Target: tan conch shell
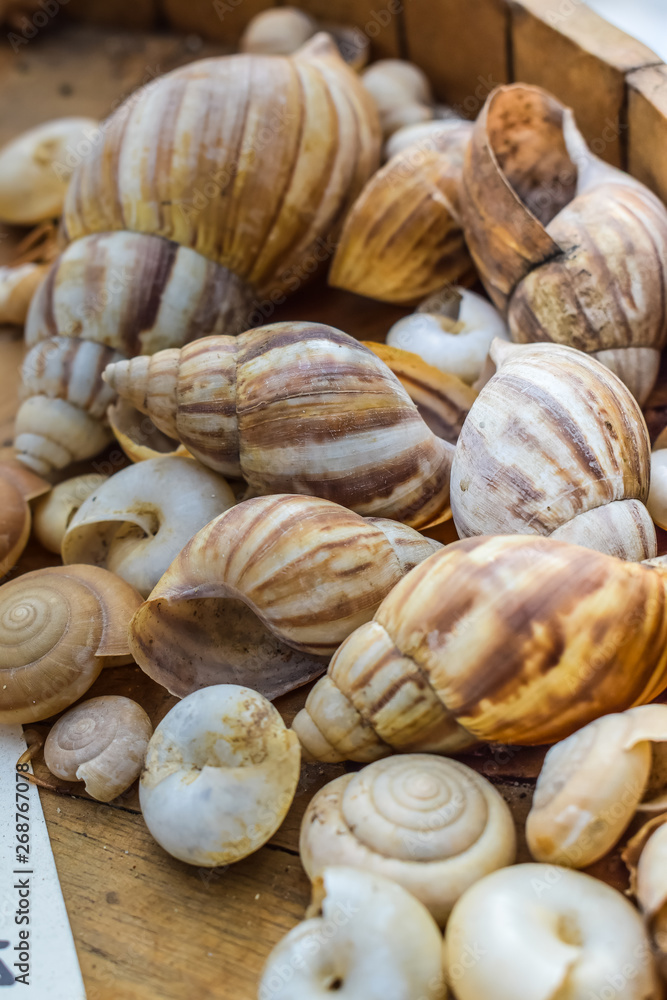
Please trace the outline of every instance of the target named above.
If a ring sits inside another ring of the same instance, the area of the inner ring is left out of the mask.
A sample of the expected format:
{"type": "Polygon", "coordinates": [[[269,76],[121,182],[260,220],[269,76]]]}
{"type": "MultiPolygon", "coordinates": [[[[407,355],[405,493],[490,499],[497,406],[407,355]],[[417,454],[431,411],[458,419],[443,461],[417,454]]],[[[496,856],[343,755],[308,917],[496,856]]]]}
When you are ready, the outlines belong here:
{"type": "Polygon", "coordinates": [[[667,574],[663,568],[631,563],[552,539],[516,535],[468,539],[451,544],[419,565],[396,585],[370,621],[347,638],[332,659],[327,673],[310,692],[305,707],[293,723],[307,753],[319,760],[374,760],[396,751],[452,753],[476,740],[535,745],[558,741],[599,716],[649,702],[667,687],[667,574]]]}
{"type": "Polygon", "coordinates": [[[455,445],[467,415],[478,394],[456,376],[444,372],[423,360],[422,356],[394,346],[367,341],[361,341],[391,369],[408,393],[426,424],[439,437],[455,445]]]}
{"type": "Polygon", "coordinates": [[[248,500],[220,515],[199,531],[180,553],[132,620],[130,642],[134,657],[145,672],[180,697],[202,686],[229,681],[245,683],[271,699],[324,672],[325,660],[360,623],[370,619],[383,598],[410,569],[442,546],[404,525],[383,519],[365,519],[334,503],[310,497],[281,495],[248,500]]]}
{"type": "Polygon", "coordinates": [[[428,78],[416,64],[400,59],[382,59],[375,62],[363,72],[361,78],[364,86],[374,100],[379,114],[383,136],[386,140],[401,127],[429,121],[434,116],[433,97],[428,78]]]}
{"type": "Polygon", "coordinates": [[[334,866],[326,869],[314,887],[313,902],[305,921],[293,928],[271,953],[263,970],[259,988],[259,1000],[312,1000],[333,995],[345,1000],[444,1000],[447,994],[442,973],[442,937],[434,920],[423,905],[395,882],[374,873],[334,866]]]}
{"type": "Polygon", "coordinates": [[[87,793],[99,801],[109,802],[131,786],[143,768],[146,751],[153,731],[150,719],[140,705],[126,697],[113,695],[93,698],[75,706],[62,715],[48,734],[44,747],[44,760],[50,771],[56,776],[68,781],[84,781],[87,793]]]}
{"type": "Polygon", "coordinates": [[[190,458],[162,457],[125,468],[103,482],[80,506],[69,523],[62,542],[62,556],[64,564],[85,563],[102,566],[129,582],[146,598],[172,561],[195,533],[235,503],[234,495],[224,479],[190,458]]]}
{"type": "Polygon", "coordinates": [[[74,703],[93,683],[104,667],[131,662],[127,640],[128,624],[134,612],[141,602],[141,597],[129,584],[105,570],[91,566],[81,565],[43,569],[25,574],[0,587],[0,723],[26,723],[45,719],[74,703]]]}
{"type": "Polygon", "coordinates": [[[657,550],[655,530],[645,504],[649,494],[650,444],[646,425],[639,406],[623,383],[595,358],[561,345],[546,343],[518,346],[495,340],[490,353],[499,370],[475,399],[458,440],[451,475],[451,506],[459,536],[512,533],[545,535],[634,561],[655,557],[657,550]]]}
{"type": "Polygon", "coordinates": [[[471,887],[455,905],[448,924],[444,949],[446,978],[458,1000],[590,1000],[594,997],[614,997],[620,1000],[661,1000],[662,991],[641,916],[621,893],[598,879],[569,869],[543,864],[523,864],[495,871],[471,887]]]}
{"type": "Polygon", "coordinates": [[[32,517],[28,501],[41,496],[51,489],[50,484],[37,476],[19,464],[0,463],[0,577],[4,576],[16,564],[24,549],[30,535],[32,517]]]}
{"type": "Polygon", "coordinates": [[[21,225],[30,225],[60,216],[68,184],[75,165],[92,147],[92,139],[100,136],[99,123],[93,119],[81,117],[69,117],[54,120],[41,124],[18,136],[0,150],[0,218],[4,222],[21,225]]]}
{"type": "Polygon", "coordinates": [[[461,209],[467,242],[482,279],[493,301],[507,316],[512,338],[520,342],[552,340],[593,354],[623,379],[641,404],[645,401],[658,375],[660,352],[667,339],[667,209],[649,189],[627,174],[601,161],[590,152],[576,127],[571,111],[542,89],[519,84],[494,89],[476,121],[463,172],[461,209]]]}
{"type": "Polygon", "coordinates": [[[141,809],[149,831],[164,850],[185,863],[211,868],[236,862],[262,847],[279,828],[293,801],[300,773],[300,754],[298,741],[285,725],[278,711],[256,691],[235,685],[218,685],[190,694],[171,709],[157,727],[149,744],[139,789],[141,809]]]}
{"type": "Polygon", "coordinates": [[[48,269],[49,265],[28,262],[12,266],[0,266],[0,324],[21,325],[25,323],[30,303],[36,290],[48,269]]]}
{"type": "Polygon", "coordinates": [[[63,481],[55,486],[48,495],[34,503],[33,517],[34,535],[40,543],[51,552],[60,555],[63,537],[74,514],[86,499],[106,481],[108,477],[97,473],[88,473],[63,481]]]}
{"type": "Polygon", "coordinates": [[[667,705],[644,705],[620,714],[605,715],[551,748],[547,755],[538,780],[532,806],[526,825],[526,839],[532,855],[536,860],[577,868],[586,867],[605,855],[618,841],[632,819],[645,793],[651,769],[652,757],[651,741],[667,742],[667,705]]]}
{"type": "Polygon", "coordinates": [[[433,434],[394,375],[375,355],[353,338],[321,323],[278,323],[251,330],[237,337],[210,337],[181,348],[110,365],[103,376],[113,389],[152,419],[162,432],[182,442],[199,461],[227,476],[245,478],[254,494],[301,493],[319,496],[347,506],[361,514],[389,517],[417,527],[436,518],[448,504],[450,463],[453,447],[433,434]]]}
{"type": "Polygon", "coordinates": [[[450,286],[426,299],[413,314],[398,321],[388,331],[386,344],[418,354],[425,362],[479,390],[494,371],[487,373],[489,348],[494,338],[510,339],[503,319],[491,303],[476,293],[466,289],[450,286]]]}
{"type": "Polygon", "coordinates": [[[473,284],[475,273],[463,236],[459,202],[459,189],[464,156],[472,128],[469,122],[461,122],[455,127],[437,133],[428,140],[411,146],[397,154],[370,179],[349,212],[329,274],[329,283],[333,286],[383,301],[410,304],[450,283],[473,284]]]}
{"type": "Polygon", "coordinates": [[[462,763],[431,755],[413,754],[376,761],[357,773],[343,775],[323,787],[313,798],[302,820],[300,843],[301,860],[312,882],[330,865],[345,865],[391,878],[419,899],[443,927],[455,902],[470,885],[493,870],[513,863],[516,855],[516,833],[510,809],[489,781],[462,763]]]}

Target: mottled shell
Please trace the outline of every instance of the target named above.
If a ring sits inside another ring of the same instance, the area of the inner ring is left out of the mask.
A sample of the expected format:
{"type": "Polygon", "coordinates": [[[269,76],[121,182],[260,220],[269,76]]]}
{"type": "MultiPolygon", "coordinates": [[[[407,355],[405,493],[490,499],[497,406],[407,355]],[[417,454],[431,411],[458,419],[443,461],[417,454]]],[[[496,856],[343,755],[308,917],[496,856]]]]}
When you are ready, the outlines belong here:
{"type": "Polygon", "coordinates": [[[60,216],[69,180],[75,165],[91,147],[91,136],[100,136],[98,121],[80,116],[58,119],[41,124],[20,135],[0,150],[0,218],[5,222],[21,225],[31,225],[60,216]]]}
{"type": "Polygon", "coordinates": [[[312,882],[330,865],[343,865],[377,873],[397,882],[423,903],[443,927],[455,901],[474,882],[495,869],[514,863],[516,852],[516,834],[511,812],[499,793],[484,777],[460,762],[429,755],[413,754],[376,761],[357,773],[344,775],[324,786],[311,801],[302,821],[300,841],[301,860],[312,882]]]}
{"type": "Polygon", "coordinates": [[[131,662],[127,640],[128,623],[142,598],[129,584],[105,570],[96,567],[80,565],[44,569],[25,574],[3,585],[0,593],[0,723],[27,723],[47,718],[74,703],[93,683],[104,667],[131,662]]]}
{"type": "Polygon", "coordinates": [[[371,178],[348,214],[329,275],[329,283],[335,287],[387,302],[414,303],[448,283],[473,284],[475,274],[464,240],[460,216],[459,187],[464,155],[472,127],[469,123],[461,123],[459,127],[442,132],[397,154],[371,178]]]}
{"type": "Polygon", "coordinates": [[[30,303],[36,290],[48,269],[48,265],[29,262],[13,266],[0,266],[0,324],[24,325],[26,319],[30,303]]]}
{"type": "Polygon", "coordinates": [[[422,418],[435,435],[455,445],[468,413],[477,396],[476,392],[455,375],[451,375],[427,363],[418,354],[387,344],[363,341],[366,346],[383,361],[397,377],[415,404],[422,418]]]}
{"type": "Polygon", "coordinates": [[[281,323],[251,330],[237,337],[207,338],[182,348],[121,362],[108,368],[104,377],[120,395],[149,416],[162,432],[182,442],[200,462],[231,477],[244,477],[255,494],[298,493],[320,496],[367,515],[390,517],[417,527],[435,518],[448,505],[451,446],[431,432],[395,376],[373,353],[349,336],[333,328],[313,323],[281,323]]]}
{"type": "Polygon", "coordinates": [[[513,744],[539,745],[560,740],[599,716],[649,702],[667,687],[667,615],[665,608],[667,577],[663,569],[628,562],[555,540],[517,535],[463,540],[446,547],[412,570],[382,602],[371,623],[362,626],[343,643],[330,663],[327,676],[318,682],[294,724],[307,752],[321,760],[373,760],[398,751],[452,752],[476,739],[513,744]]]}
{"type": "Polygon", "coordinates": [[[476,123],[463,170],[461,209],[468,247],[486,287],[498,307],[507,313],[513,339],[522,342],[549,340],[595,354],[624,380],[642,403],[657,378],[660,351],[667,339],[667,209],[644,185],[592,155],[577,130],[571,112],[541,89],[518,84],[497,89],[490,95],[476,123]]]}
{"type": "Polygon", "coordinates": [[[70,241],[95,233],[123,230],[159,235],[217,262],[263,295],[294,290],[295,274],[302,263],[309,263],[321,249],[322,240],[334,232],[354,198],[379,162],[379,129],[373,104],[353,71],[346,67],[329,36],[319,34],[294,56],[235,55],[198,61],[176,70],[145,86],[116,111],[105,127],[104,137],[72,176],[63,216],[70,241]]]}
{"type": "Polygon", "coordinates": [[[35,503],[33,512],[34,534],[38,541],[51,552],[60,555],[63,537],[74,514],[88,497],[106,481],[107,477],[96,473],[88,473],[64,481],[56,485],[50,493],[35,503]]]}
{"type": "Polygon", "coordinates": [[[496,871],[472,886],[455,905],[447,929],[444,952],[446,976],[458,1000],[584,1000],[594,997],[616,996],[621,1000],[660,1000],[662,992],[650,948],[650,943],[638,912],[620,892],[592,876],[551,865],[523,864],[496,871]]]}
{"type": "Polygon", "coordinates": [[[383,519],[366,519],[326,500],[299,496],[273,496],[248,500],[222,514],[197,533],[177,557],[132,621],[130,642],[135,659],[146,673],[180,697],[207,685],[238,680],[272,698],[310,680],[325,671],[325,660],[358,625],[369,620],[392,587],[416,564],[442,547],[407,526],[383,519]]]}
{"type": "Polygon", "coordinates": [[[28,501],[50,491],[50,484],[20,466],[16,466],[10,463],[1,463],[0,468],[0,577],[4,576],[16,563],[20,557],[29,538],[31,526],[31,512],[28,501]]]}
{"type": "Polygon", "coordinates": [[[213,867],[238,861],[266,843],[282,823],[292,803],[300,774],[300,754],[298,740],[286,727],[277,710],[257,692],[235,685],[218,685],[193,693],[176,704],[158,725],[150,741],[139,789],[142,813],[150,833],[165,850],[181,861],[202,867],[213,867]]]}
{"type": "Polygon", "coordinates": [[[316,884],[310,918],[293,928],[271,953],[263,970],[259,990],[260,1000],[313,1000],[334,994],[343,1000],[445,1000],[447,993],[442,974],[442,937],[435,922],[423,905],[396,883],[377,874],[344,867],[333,866],[327,868],[316,884]]]}
{"type": "Polygon", "coordinates": [[[101,484],[81,505],[72,518],[63,537],[62,554],[64,564],[85,563],[106,568],[129,582],[146,598],[187,542],[205,525],[235,503],[234,495],[224,479],[189,457],[161,457],[125,468],[101,484]]]}
{"type": "Polygon", "coordinates": [[[140,705],[128,698],[121,696],[103,696],[90,699],[70,709],[60,718],[49,732],[44,747],[44,760],[50,771],[64,780],[84,782],[86,791],[98,801],[109,802],[128,789],[138,777],[143,767],[146,752],[153,730],[150,720],[140,705]]]}
{"type": "Polygon", "coordinates": [[[586,726],[555,746],[547,753],[526,825],[526,839],[532,855],[536,860],[577,868],[585,867],[602,857],[616,844],[631,821],[645,792],[651,769],[652,741],[667,742],[667,705],[644,705],[620,714],[605,715],[586,726]]]}
{"type": "Polygon", "coordinates": [[[511,533],[548,535],[631,560],[651,559],[657,552],[655,530],[645,505],[648,496],[650,472],[650,442],[642,412],[627,388],[599,362],[578,351],[554,343],[516,346],[495,340],[490,353],[499,371],[484,387],[472,407],[458,441],[451,475],[451,506],[459,536],[511,533]]]}

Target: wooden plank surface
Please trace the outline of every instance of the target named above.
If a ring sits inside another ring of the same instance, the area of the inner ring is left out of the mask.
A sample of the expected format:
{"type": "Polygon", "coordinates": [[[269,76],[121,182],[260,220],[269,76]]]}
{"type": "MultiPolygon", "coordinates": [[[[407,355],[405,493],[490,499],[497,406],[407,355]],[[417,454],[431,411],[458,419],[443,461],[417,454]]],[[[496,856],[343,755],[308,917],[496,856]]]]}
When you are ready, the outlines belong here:
{"type": "MultiPolygon", "coordinates": [[[[342,766],[306,765],[303,770],[295,805],[272,842],[247,860],[219,872],[191,867],[171,859],[152,841],[139,812],[136,787],[108,806],[93,802],[74,785],[64,794],[41,791],[42,803],[90,1000],[189,1000],[193,997],[254,1000],[260,969],[271,948],[302,916],[309,899],[309,885],[298,860],[298,832],[301,815],[316,789],[344,770],[342,766]]],[[[163,71],[204,52],[168,36],[109,35],[90,28],[71,28],[40,35],[17,56],[0,49],[0,142],[35,122],[63,113],[105,114],[157,65],[163,71]]],[[[265,320],[306,319],[326,321],[362,339],[383,339],[390,324],[404,311],[326,289],[321,281],[303,290],[265,320]]],[[[465,758],[493,782],[511,805],[520,839],[520,859],[527,859],[522,829],[544,751],[487,746],[465,758]]],[[[18,370],[24,350],[19,330],[0,330],[0,458],[10,454],[13,417],[18,404],[18,370]]],[[[124,693],[141,702],[156,723],[174,701],[135,666],[105,671],[88,694],[124,693]]],[[[59,562],[32,541],[13,574],[59,562]]],[[[620,888],[626,879],[617,851],[593,870],[620,888]]],[[[279,707],[288,722],[305,699],[305,690],[280,700],[279,707]]],[[[7,254],[18,234],[0,232],[0,257],[7,254]]],[[[661,421],[663,392],[659,389],[654,402],[655,423],[661,421]]],[[[49,724],[30,727],[35,734],[45,736],[49,724]]],[[[35,764],[39,777],[48,777],[39,757],[35,764]]]]}

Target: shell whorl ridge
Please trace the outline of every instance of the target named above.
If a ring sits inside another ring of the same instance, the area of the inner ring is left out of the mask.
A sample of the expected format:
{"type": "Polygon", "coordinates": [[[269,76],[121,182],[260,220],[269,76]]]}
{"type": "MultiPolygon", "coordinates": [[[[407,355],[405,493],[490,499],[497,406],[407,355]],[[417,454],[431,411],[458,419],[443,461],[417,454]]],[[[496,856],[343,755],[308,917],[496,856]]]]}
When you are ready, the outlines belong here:
{"type": "Polygon", "coordinates": [[[555,742],[603,714],[649,702],[667,686],[667,622],[664,572],[549,539],[500,536],[460,541],[424,561],[395,586],[369,623],[362,626],[343,643],[330,663],[327,676],[315,686],[294,725],[307,752],[321,760],[375,760],[395,750],[449,752],[474,739],[532,745],[555,742]]]}
{"type": "Polygon", "coordinates": [[[452,446],[433,435],[398,380],[374,354],[353,338],[325,324],[281,323],[251,330],[237,337],[206,338],[180,349],[119,363],[108,368],[104,377],[120,395],[149,416],[164,433],[181,441],[200,462],[227,475],[244,477],[256,494],[302,493],[332,500],[365,515],[389,517],[417,527],[438,516],[447,507],[452,446]]]}
{"type": "Polygon", "coordinates": [[[312,881],[329,865],[343,864],[376,872],[398,882],[424,903],[440,924],[444,924],[454,902],[471,883],[489,872],[515,861],[516,837],[511,812],[499,794],[487,780],[460,762],[423,754],[414,754],[377,761],[359,772],[339,777],[319,791],[311,802],[302,821],[300,847],[302,862],[312,881]]]}
{"type": "Polygon", "coordinates": [[[549,535],[632,560],[650,559],[657,553],[656,533],[646,507],[650,477],[650,441],[640,407],[625,385],[604,366],[587,355],[564,346],[544,343],[521,346],[494,341],[491,353],[500,368],[474,401],[457,443],[451,475],[451,507],[459,536],[509,533],[549,535]]]}
{"type": "Polygon", "coordinates": [[[150,676],[181,697],[200,687],[225,681],[244,682],[271,699],[324,672],[327,657],[359,624],[370,619],[383,598],[406,572],[442,546],[407,526],[382,519],[366,519],[330,501],[296,494],[249,499],[219,516],[198,531],[178,555],[133,619],[130,640],[135,660],[150,676]]]}

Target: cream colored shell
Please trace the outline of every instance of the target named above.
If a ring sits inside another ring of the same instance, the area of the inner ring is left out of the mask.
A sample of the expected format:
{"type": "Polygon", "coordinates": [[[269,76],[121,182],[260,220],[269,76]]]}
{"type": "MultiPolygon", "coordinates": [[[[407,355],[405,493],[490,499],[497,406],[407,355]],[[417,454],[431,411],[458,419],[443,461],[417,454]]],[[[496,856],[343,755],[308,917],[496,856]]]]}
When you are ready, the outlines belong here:
{"type": "Polygon", "coordinates": [[[27,723],[44,719],[63,710],[79,699],[98,677],[104,667],[131,662],[127,641],[128,623],[141,600],[140,595],[127,583],[108,571],[93,566],[80,565],[42,569],[25,574],[0,586],[0,723],[27,723]]]}
{"type": "Polygon", "coordinates": [[[618,1000],[658,1000],[662,995],[648,938],[638,913],[619,891],[585,874],[551,865],[523,864],[494,872],[472,886],[455,905],[447,927],[444,953],[446,975],[457,1000],[588,1000],[592,997],[614,996],[618,1000]]]}
{"type": "Polygon", "coordinates": [[[62,556],[65,564],[88,563],[109,569],[130,583],[146,598],[191,537],[209,522],[235,503],[235,496],[223,478],[190,458],[172,456],[153,459],[125,468],[103,482],[82,502],[70,521],[62,539],[62,556]]]}
{"type": "Polygon", "coordinates": [[[186,457],[190,454],[184,446],[161,432],[149,418],[124,400],[118,401],[107,409],[107,418],[114,435],[123,451],[132,462],[139,462],[171,455],[186,457]]]}
{"type": "Polygon", "coordinates": [[[647,508],[655,524],[662,528],[667,530],[667,449],[661,448],[652,452],[651,457],[651,476],[650,489],[647,504],[647,508]]]}
{"type": "Polygon", "coordinates": [[[441,958],[442,938],[435,922],[423,905],[397,884],[377,874],[334,865],[325,870],[315,889],[314,915],[292,929],[270,954],[261,978],[257,1000],[324,1000],[332,995],[347,1000],[445,1000],[446,991],[443,980],[441,958]]]}
{"type": "Polygon", "coordinates": [[[102,138],[98,122],[90,118],[72,117],[53,120],[37,126],[22,134],[0,149],[0,219],[11,224],[28,225],[55,218],[61,214],[68,184],[74,168],[93,147],[93,140],[102,138]]]}
{"type": "Polygon", "coordinates": [[[72,517],[86,499],[106,481],[107,476],[95,473],[88,473],[64,481],[56,485],[50,493],[36,502],[33,511],[33,525],[34,535],[40,543],[51,552],[60,555],[63,537],[72,517]]]}
{"type": "MultiPolygon", "coordinates": [[[[325,671],[326,659],[360,622],[368,620],[391,589],[412,567],[442,546],[396,521],[361,517],[327,500],[293,495],[248,499],[212,520],[193,537],[174,560],[132,622],[130,641],[135,659],[146,673],[179,697],[208,684],[242,682],[273,699],[325,671]]],[[[135,467],[139,479],[146,463],[135,467]]]]}
{"type": "Polygon", "coordinates": [[[501,316],[490,302],[476,293],[463,288],[454,287],[433,295],[423,302],[416,312],[397,321],[390,329],[386,338],[387,344],[418,354],[426,362],[445,372],[457,376],[469,385],[477,383],[485,368],[491,343],[494,338],[509,339],[507,328],[501,316]]]}
{"type": "Polygon", "coordinates": [[[24,325],[26,319],[30,303],[37,288],[48,270],[48,265],[29,262],[13,266],[0,266],[0,324],[24,325]]]}
{"type": "Polygon", "coordinates": [[[521,346],[495,340],[490,352],[499,372],[486,384],[473,404],[458,440],[451,474],[451,507],[459,537],[499,534],[540,534],[631,560],[651,559],[657,552],[655,530],[645,505],[648,496],[650,472],[650,443],[642,412],[627,387],[602,364],[586,354],[561,345],[544,343],[521,346]]]}
{"type": "Polygon", "coordinates": [[[234,685],[216,685],[193,693],[175,705],[157,727],[150,741],[140,785],[140,801],[144,819],[153,837],[169,853],[183,862],[203,867],[212,867],[237,861],[261,847],[280,826],[291,805],[299,778],[300,758],[298,739],[288,731],[276,709],[257,692],[234,685]]]}
{"type": "Polygon", "coordinates": [[[343,865],[382,875],[400,884],[424,904],[443,927],[456,900],[474,882],[495,869],[514,863],[516,852],[516,833],[509,808],[489,781],[461,762],[424,754],[410,754],[374,762],[357,773],[344,775],[324,786],[311,801],[302,821],[300,843],[301,860],[312,881],[331,865],[343,865]]]}
{"type": "Polygon", "coordinates": [[[526,825],[526,837],[529,849],[536,860],[578,868],[586,867],[606,854],[620,838],[632,819],[645,793],[652,762],[651,741],[667,742],[667,705],[648,705],[634,708],[624,713],[602,716],[549,750],[538,780],[532,806],[526,825]]]}
{"type": "Polygon", "coordinates": [[[0,577],[4,576],[16,563],[21,555],[29,538],[31,526],[31,509],[28,502],[50,491],[50,484],[34,474],[18,463],[9,461],[0,464],[0,577]]]}
{"type": "Polygon", "coordinates": [[[239,42],[240,52],[282,55],[289,55],[306,43],[317,32],[317,23],[309,14],[294,7],[282,7],[262,11],[249,22],[239,42]]]}
{"type": "Polygon", "coordinates": [[[395,59],[384,59],[375,62],[362,73],[362,83],[374,100],[380,117],[380,122],[385,140],[401,127],[427,121],[433,118],[433,98],[428,78],[418,66],[405,60],[395,59]]]}
{"type": "Polygon", "coordinates": [[[667,975],[667,827],[664,820],[651,835],[643,848],[637,866],[635,894],[650,929],[663,977],[667,975]]]}
{"type": "Polygon", "coordinates": [[[141,706],[127,697],[108,695],[90,699],[68,710],[49,731],[44,747],[44,761],[54,775],[66,780],[84,782],[86,791],[96,800],[109,802],[128,789],[139,775],[143,766],[147,747],[153,730],[150,720],[141,706]]]}

